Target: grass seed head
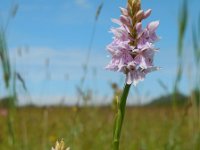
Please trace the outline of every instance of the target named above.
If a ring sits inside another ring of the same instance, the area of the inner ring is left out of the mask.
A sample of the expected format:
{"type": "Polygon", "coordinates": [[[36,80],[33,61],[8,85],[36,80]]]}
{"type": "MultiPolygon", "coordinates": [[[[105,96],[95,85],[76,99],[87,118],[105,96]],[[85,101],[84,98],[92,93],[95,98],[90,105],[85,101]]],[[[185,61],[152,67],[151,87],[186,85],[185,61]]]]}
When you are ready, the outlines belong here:
{"type": "Polygon", "coordinates": [[[54,149],[52,146],[52,150],[70,150],[70,148],[69,147],[65,148],[65,144],[63,140],[59,141],[61,142],[57,141],[54,149]]]}

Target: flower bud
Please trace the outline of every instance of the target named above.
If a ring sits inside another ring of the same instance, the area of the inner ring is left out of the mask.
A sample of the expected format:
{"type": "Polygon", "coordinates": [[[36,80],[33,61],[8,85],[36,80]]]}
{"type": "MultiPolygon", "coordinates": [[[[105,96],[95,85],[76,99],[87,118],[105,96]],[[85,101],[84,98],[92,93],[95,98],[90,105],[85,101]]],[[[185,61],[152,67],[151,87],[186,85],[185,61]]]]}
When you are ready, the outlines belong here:
{"type": "Polygon", "coordinates": [[[120,8],[122,15],[127,16],[128,16],[128,12],[127,9],[120,7],[120,8]]]}
{"type": "Polygon", "coordinates": [[[136,19],[138,20],[142,20],[144,15],[144,11],[143,10],[139,10],[136,15],[136,19]]]}
{"type": "Polygon", "coordinates": [[[144,12],[143,20],[144,19],[145,19],[150,16],[150,15],[152,11],[153,10],[149,9],[148,10],[144,12]]]}
{"type": "Polygon", "coordinates": [[[121,15],[120,18],[121,23],[122,23],[128,26],[130,25],[130,21],[129,18],[123,15],[121,15]]]}

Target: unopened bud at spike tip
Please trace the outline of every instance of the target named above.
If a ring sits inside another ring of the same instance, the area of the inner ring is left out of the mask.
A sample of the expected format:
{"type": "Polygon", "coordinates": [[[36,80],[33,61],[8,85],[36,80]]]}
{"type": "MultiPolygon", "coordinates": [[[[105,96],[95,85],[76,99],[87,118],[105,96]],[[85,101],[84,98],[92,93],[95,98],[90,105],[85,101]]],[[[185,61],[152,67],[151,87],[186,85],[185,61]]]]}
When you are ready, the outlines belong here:
{"type": "Polygon", "coordinates": [[[142,20],[144,17],[144,11],[143,10],[139,10],[136,15],[136,19],[138,20],[142,20]]]}
{"type": "Polygon", "coordinates": [[[149,9],[148,10],[144,12],[143,20],[144,19],[145,19],[150,16],[150,15],[152,11],[153,10],[149,9]]]}

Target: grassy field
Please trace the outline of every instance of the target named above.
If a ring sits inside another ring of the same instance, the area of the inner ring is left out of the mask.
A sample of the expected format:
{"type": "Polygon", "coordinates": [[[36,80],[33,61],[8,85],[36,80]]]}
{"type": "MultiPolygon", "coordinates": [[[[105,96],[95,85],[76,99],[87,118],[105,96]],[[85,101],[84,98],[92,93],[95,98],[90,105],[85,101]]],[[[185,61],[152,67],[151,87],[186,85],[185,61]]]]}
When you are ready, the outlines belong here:
{"type": "MultiPolygon", "coordinates": [[[[94,108],[94,107],[75,109],[77,108],[61,107],[39,108],[28,107],[18,108],[15,113],[13,122],[14,128],[15,148],[11,147],[9,141],[9,134],[7,124],[7,116],[0,116],[0,150],[50,150],[57,139],[64,139],[66,145],[70,146],[72,150],[107,150],[111,149],[112,133],[114,118],[114,111],[108,107],[100,107],[94,108]]],[[[187,112],[185,108],[179,108],[174,111],[174,110],[168,107],[129,107],[127,110],[121,138],[121,149],[124,150],[200,150],[200,126],[198,126],[198,120],[194,112],[190,108],[187,112]]]]}

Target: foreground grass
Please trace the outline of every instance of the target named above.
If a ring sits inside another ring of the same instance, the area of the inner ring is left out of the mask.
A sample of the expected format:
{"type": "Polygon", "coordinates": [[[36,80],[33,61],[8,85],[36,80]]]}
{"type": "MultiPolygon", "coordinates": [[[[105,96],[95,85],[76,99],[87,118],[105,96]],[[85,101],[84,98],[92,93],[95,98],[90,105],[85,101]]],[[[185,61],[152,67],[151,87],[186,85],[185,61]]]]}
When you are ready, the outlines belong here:
{"type": "MultiPolygon", "coordinates": [[[[114,118],[114,112],[110,108],[102,107],[93,108],[95,107],[77,109],[72,107],[61,107],[39,108],[26,107],[16,109],[14,124],[15,136],[16,141],[15,146],[16,146],[15,150],[50,150],[55,143],[56,140],[63,138],[66,144],[71,147],[72,150],[107,150],[111,149],[112,135],[112,130],[114,118]]],[[[167,107],[157,108],[159,107],[131,107],[127,109],[122,133],[121,150],[200,150],[200,126],[198,126],[198,119],[190,109],[186,114],[184,108],[178,108],[175,113],[171,108],[167,107]]],[[[6,117],[0,116],[0,150],[14,150],[9,145],[7,124],[6,123],[6,117]]]]}

